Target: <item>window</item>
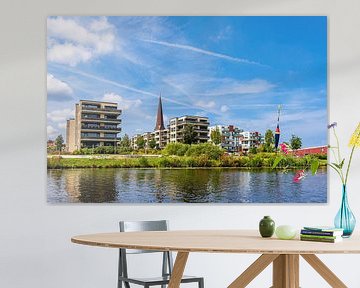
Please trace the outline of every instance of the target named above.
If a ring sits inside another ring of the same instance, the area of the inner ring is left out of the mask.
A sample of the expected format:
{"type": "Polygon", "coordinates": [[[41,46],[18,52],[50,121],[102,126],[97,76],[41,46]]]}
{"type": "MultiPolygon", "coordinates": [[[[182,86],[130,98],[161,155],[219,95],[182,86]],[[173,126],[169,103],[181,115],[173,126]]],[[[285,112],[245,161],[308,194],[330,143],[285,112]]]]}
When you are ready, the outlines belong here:
{"type": "Polygon", "coordinates": [[[82,118],[89,119],[99,119],[100,117],[99,115],[95,114],[82,114],[82,118]]]}
{"type": "Polygon", "coordinates": [[[115,139],[116,138],[116,134],[112,133],[104,133],[104,137],[106,138],[115,139]]]}
{"type": "Polygon", "coordinates": [[[100,137],[100,133],[97,133],[90,132],[86,133],[81,133],[81,137],[84,138],[96,138],[100,137]]]}

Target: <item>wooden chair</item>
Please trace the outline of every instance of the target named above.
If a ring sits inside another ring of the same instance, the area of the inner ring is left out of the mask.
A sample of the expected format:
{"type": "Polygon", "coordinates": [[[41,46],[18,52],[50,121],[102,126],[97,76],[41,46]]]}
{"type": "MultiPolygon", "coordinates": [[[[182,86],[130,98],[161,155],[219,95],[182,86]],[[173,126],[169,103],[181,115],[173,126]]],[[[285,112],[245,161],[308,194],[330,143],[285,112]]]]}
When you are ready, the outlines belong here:
{"type": "MultiPolygon", "coordinates": [[[[118,288],[122,288],[124,283],[125,288],[131,288],[130,284],[136,284],[148,288],[151,286],[160,286],[164,288],[168,285],[172,271],[173,265],[172,253],[168,251],[165,252],[144,250],[126,249],[119,249],[118,281],[118,288]],[[160,277],[145,278],[129,277],[127,266],[127,254],[140,254],[142,253],[163,253],[162,268],[162,273],[160,277]]],[[[120,232],[149,231],[168,231],[168,222],[165,220],[160,220],[158,221],[120,221],[120,232]]],[[[198,283],[198,288],[204,288],[204,280],[202,277],[186,276],[184,275],[180,283],[198,283]]]]}

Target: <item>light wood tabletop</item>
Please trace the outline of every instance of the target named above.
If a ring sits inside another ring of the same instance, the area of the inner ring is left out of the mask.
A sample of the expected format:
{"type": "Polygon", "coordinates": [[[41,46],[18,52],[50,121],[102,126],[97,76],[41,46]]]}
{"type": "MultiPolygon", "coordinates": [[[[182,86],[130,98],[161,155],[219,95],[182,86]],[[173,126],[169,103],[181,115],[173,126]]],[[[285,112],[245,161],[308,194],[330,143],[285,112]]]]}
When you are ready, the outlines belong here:
{"type": "Polygon", "coordinates": [[[169,286],[169,288],[179,288],[180,280],[190,252],[227,253],[234,253],[263,254],[252,264],[233,282],[227,287],[232,288],[240,288],[245,287],[270,264],[273,263],[273,288],[299,288],[299,258],[300,254],[332,287],[340,288],[347,287],[315,254],[360,254],[360,235],[355,235],[338,243],[328,243],[301,241],[297,238],[292,240],[282,240],[275,238],[262,238],[256,230],[191,230],[189,231],[163,231],[99,233],[72,237],[71,242],[79,244],[102,247],[166,251],[174,251],[178,252],[169,286]]]}
{"type": "Polygon", "coordinates": [[[360,237],[357,235],[338,243],[328,243],[301,241],[297,238],[292,240],[280,240],[275,237],[269,238],[262,238],[257,230],[201,230],[191,231],[169,231],[127,232],[103,233],[75,236],[71,238],[73,243],[95,246],[119,248],[151,250],[172,251],[199,252],[238,253],[265,254],[313,254],[360,253],[360,237]]]}

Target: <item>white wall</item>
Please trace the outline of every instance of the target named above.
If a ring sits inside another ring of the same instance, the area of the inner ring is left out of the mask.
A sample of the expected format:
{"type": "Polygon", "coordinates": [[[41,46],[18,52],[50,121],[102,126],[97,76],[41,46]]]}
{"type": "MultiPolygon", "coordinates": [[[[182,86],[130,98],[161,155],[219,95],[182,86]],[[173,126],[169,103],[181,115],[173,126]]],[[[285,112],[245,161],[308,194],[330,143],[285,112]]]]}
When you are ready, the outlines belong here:
{"type": "MultiPolygon", "coordinates": [[[[329,71],[328,75],[330,120],[339,122],[339,133],[345,147],[352,131],[359,120],[360,92],[360,4],[358,0],[337,1],[321,0],[273,1],[247,0],[224,0],[220,1],[196,0],[147,0],[59,1],[48,0],[26,1],[13,0],[1,5],[0,30],[0,90],[1,99],[0,114],[1,120],[0,163],[0,287],[17,288],[116,287],[116,249],[93,248],[71,244],[70,237],[76,234],[117,230],[117,220],[122,219],[153,219],[166,218],[171,221],[173,229],[218,229],[257,228],[258,220],[264,215],[272,215],[278,224],[286,222],[299,227],[305,223],[331,223],[339,205],[340,197],[340,184],[335,174],[331,173],[329,184],[329,204],[325,205],[105,205],[50,205],[46,203],[46,162],[45,155],[46,99],[45,86],[46,74],[45,45],[46,16],[66,14],[75,15],[290,15],[327,15],[329,26],[329,71]]],[[[194,254],[190,257],[187,272],[205,276],[207,288],[225,287],[257,256],[194,254]]],[[[360,287],[360,278],[357,274],[360,255],[321,256],[350,287],[360,287]]],[[[358,177],[360,172],[360,151],[357,152],[349,185],[350,202],[355,213],[360,220],[360,186],[358,177]]],[[[301,287],[329,287],[302,261],[301,272],[301,287]]],[[[270,270],[268,269],[250,287],[270,287],[270,270]]],[[[144,269],[145,263],[136,262],[139,268],[144,269]]]]}

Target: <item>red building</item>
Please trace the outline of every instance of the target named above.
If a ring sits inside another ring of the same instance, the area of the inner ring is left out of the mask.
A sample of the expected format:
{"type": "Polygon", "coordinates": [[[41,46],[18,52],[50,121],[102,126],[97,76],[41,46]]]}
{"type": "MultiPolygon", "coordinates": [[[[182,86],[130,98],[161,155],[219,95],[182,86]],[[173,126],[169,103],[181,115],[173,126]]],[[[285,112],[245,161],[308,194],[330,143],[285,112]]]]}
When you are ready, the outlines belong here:
{"type": "Polygon", "coordinates": [[[291,152],[298,156],[312,155],[314,154],[323,155],[327,155],[328,149],[328,147],[326,146],[320,146],[316,147],[311,147],[299,149],[295,151],[293,151],[291,152]]]}

